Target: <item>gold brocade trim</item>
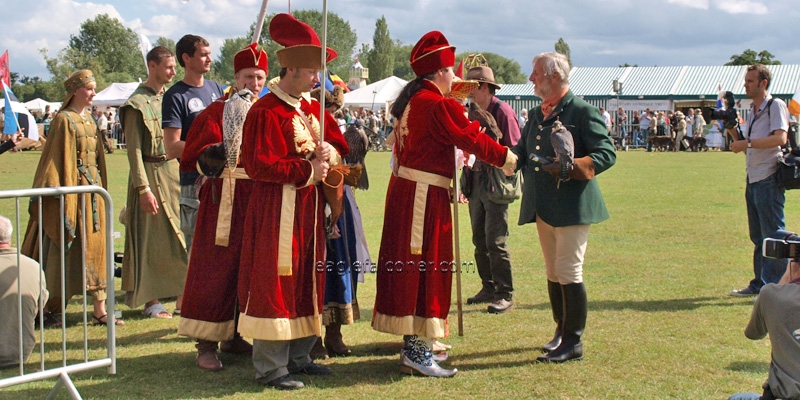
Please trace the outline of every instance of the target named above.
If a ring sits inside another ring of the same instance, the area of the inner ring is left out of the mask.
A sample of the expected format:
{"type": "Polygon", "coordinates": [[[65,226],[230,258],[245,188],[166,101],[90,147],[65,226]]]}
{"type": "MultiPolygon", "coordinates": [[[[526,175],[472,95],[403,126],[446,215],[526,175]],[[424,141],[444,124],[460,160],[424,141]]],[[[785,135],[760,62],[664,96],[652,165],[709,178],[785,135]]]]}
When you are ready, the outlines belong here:
{"type": "Polygon", "coordinates": [[[411,315],[407,316],[392,316],[375,312],[373,317],[372,324],[373,329],[382,332],[400,335],[414,335],[432,338],[441,338],[445,337],[446,327],[446,319],[436,318],[425,318],[411,315]]]}
{"type": "Polygon", "coordinates": [[[292,250],[295,209],[297,190],[295,184],[284,184],[282,191],[281,213],[279,229],[278,252],[278,276],[292,276],[292,250]]]}
{"type": "Polygon", "coordinates": [[[215,245],[220,246],[227,247],[229,243],[233,207],[232,207],[235,195],[235,184],[237,179],[251,179],[243,169],[230,170],[227,166],[222,172],[223,180],[223,184],[217,221],[215,239],[215,245]]]}
{"type": "Polygon", "coordinates": [[[410,253],[414,255],[421,255],[424,238],[424,219],[426,210],[428,189],[432,185],[446,189],[449,189],[450,180],[443,176],[402,166],[400,166],[397,173],[398,177],[412,181],[416,183],[412,220],[410,244],[410,253]]]}
{"type": "MultiPolygon", "coordinates": [[[[316,143],[314,139],[306,125],[303,121],[301,115],[294,115],[292,118],[292,125],[294,134],[293,137],[295,148],[298,154],[306,154],[313,153],[316,148],[316,143]]],[[[315,130],[318,132],[318,123],[313,115],[309,117],[314,120],[309,122],[314,126],[316,126],[315,130]]]]}
{"type": "Polygon", "coordinates": [[[324,305],[322,316],[322,321],[323,325],[338,324],[344,324],[342,325],[352,324],[356,319],[357,310],[356,312],[357,305],[334,303],[336,302],[329,302],[324,305]]]}
{"type": "Polygon", "coordinates": [[[284,318],[259,318],[240,313],[238,328],[239,333],[245,337],[261,340],[281,341],[285,341],[297,339],[315,335],[319,336],[318,333],[321,318],[312,316],[300,317],[292,319],[284,318]]]}
{"type": "Polygon", "coordinates": [[[231,340],[234,338],[235,322],[233,318],[231,320],[223,322],[212,322],[192,319],[181,316],[178,329],[178,334],[200,340],[204,340],[216,342],[231,340]]]}

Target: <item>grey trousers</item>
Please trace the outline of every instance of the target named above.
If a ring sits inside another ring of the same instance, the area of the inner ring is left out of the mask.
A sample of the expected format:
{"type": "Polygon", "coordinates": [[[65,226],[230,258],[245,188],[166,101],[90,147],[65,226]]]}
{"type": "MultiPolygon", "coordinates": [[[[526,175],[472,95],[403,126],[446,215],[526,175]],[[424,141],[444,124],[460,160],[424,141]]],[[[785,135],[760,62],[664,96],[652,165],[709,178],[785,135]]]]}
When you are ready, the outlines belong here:
{"type": "Polygon", "coordinates": [[[317,340],[317,336],[311,336],[303,338],[286,341],[277,341],[253,340],[253,353],[252,358],[256,374],[256,380],[263,384],[290,373],[299,371],[312,362],[309,353],[313,346],[317,340]]]}
{"type": "Polygon", "coordinates": [[[196,184],[190,185],[181,185],[180,206],[180,218],[181,230],[184,236],[187,249],[187,253],[191,258],[191,249],[196,223],[197,214],[200,202],[196,194],[196,184]]]}
{"type": "MultiPolygon", "coordinates": [[[[512,301],[513,285],[509,249],[506,243],[509,235],[508,224],[508,204],[496,204],[490,200],[486,193],[488,174],[483,171],[477,171],[473,173],[472,192],[469,198],[469,207],[472,229],[472,240],[475,247],[474,255],[477,269],[484,288],[494,292],[494,300],[504,299],[512,301]]],[[[491,168],[491,166],[484,166],[484,168],[491,168]]]]}

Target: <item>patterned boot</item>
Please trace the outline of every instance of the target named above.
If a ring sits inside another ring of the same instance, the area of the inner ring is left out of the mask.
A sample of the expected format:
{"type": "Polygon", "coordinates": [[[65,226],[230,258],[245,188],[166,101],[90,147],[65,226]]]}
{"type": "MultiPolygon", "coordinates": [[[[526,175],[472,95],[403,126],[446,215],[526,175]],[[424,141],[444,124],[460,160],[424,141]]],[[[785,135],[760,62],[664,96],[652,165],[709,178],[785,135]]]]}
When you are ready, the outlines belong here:
{"type": "Polygon", "coordinates": [[[404,347],[401,353],[401,372],[411,375],[417,374],[425,376],[440,377],[452,377],[457,373],[457,369],[448,370],[441,368],[433,358],[433,354],[431,348],[432,338],[427,338],[419,337],[415,335],[406,335],[404,338],[404,347]]]}

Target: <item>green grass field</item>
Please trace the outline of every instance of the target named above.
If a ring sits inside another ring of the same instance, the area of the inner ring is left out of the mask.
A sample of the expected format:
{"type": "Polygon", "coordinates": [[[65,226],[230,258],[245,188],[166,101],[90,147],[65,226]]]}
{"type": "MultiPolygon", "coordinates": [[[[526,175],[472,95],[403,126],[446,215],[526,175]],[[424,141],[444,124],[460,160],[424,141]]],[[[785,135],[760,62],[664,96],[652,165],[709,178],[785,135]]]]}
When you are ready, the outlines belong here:
{"type": "MultiPolygon", "coordinates": [[[[346,343],[350,345],[355,356],[319,362],[332,368],[334,374],[326,377],[301,377],[307,388],[289,394],[258,386],[249,357],[220,355],[226,369],[217,373],[204,372],[195,367],[193,341],[176,334],[178,318],[167,320],[145,319],[140,312],[120,305],[126,325],[117,330],[117,375],[109,375],[101,369],[72,376],[83,398],[112,399],[199,399],[302,398],[335,399],[391,398],[509,398],[578,399],[641,398],[723,399],[738,391],[758,391],[767,374],[770,357],[770,341],[749,341],[742,333],[751,311],[752,300],[728,297],[729,290],[746,285],[752,273],[744,195],[744,157],[738,153],[651,153],[635,151],[618,153],[617,165],[598,177],[612,219],[592,227],[584,267],[590,310],[584,339],[585,361],[546,366],[532,362],[540,353],[535,349],[548,341],[554,329],[547,296],[543,263],[534,225],[517,226],[519,201],[510,207],[511,232],[510,243],[515,282],[515,308],[504,315],[487,315],[484,306],[464,306],[464,337],[457,336],[455,293],[450,318],[452,336],[442,341],[454,345],[446,367],[457,367],[460,373],[453,379],[414,378],[398,373],[400,337],[375,332],[369,327],[375,291],[375,275],[368,275],[358,289],[363,319],[343,328],[346,343]]],[[[357,193],[373,258],[377,258],[384,211],[385,189],[389,178],[388,153],[370,153],[367,160],[372,189],[357,193]]],[[[30,188],[40,151],[0,155],[0,189],[30,188]]],[[[124,150],[109,155],[109,187],[117,213],[125,203],[128,166],[124,150]]],[[[80,299],[74,299],[66,316],[69,359],[82,359],[83,330],[80,299]]],[[[51,380],[0,390],[0,399],[44,399],[55,381],[51,380]]],[[[472,252],[467,207],[460,206],[461,260],[470,260],[472,252]]],[[[46,365],[60,365],[61,330],[47,330],[46,365]]],[[[787,229],[800,229],[800,191],[787,192],[787,229]]],[[[88,327],[91,354],[103,354],[105,328],[88,327]]],[[[478,291],[481,282],[474,270],[462,276],[464,299],[478,291]]],[[[15,204],[7,200],[0,201],[0,214],[13,217],[15,204]]],[[[36,347],[25,371],[36,371],[41,356],[36,347]]],[[[18,369],[0,371],[0,378],[17,375],[18,369]]],[[[117,239],[114,248],[122,252],[123,240],[117,239]]],[[[63,389],[56,398],[68,398],[63,389]]],[[[28,214],[22,211],[23,228],[28,214]]],[[[121,224],[115,228],[125,236],[121,224]]]]}

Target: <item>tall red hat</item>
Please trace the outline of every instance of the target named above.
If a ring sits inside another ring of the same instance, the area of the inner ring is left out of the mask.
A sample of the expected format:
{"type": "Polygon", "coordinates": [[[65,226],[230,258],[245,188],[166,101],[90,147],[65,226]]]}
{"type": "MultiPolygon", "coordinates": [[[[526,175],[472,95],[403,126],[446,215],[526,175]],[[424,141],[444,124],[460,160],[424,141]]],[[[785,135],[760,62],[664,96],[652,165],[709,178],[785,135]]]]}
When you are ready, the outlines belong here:
{"type": "MultiPolygon", "coordinates": [[[[284,47],[276,52],[279,64],[283,68],[310,68],[317,69],[321,68],[321,42],[315,31],[307,24],[298,20],[289,14],[283,13],[273,16],[269,26],[269,34],[273,40],[284,47]]],[[[335,59],[338,55],[333,49],[327,48],[326,64],[335,59]]]]}
{"type": "Polygon", "coordinates": [[[234,59],[234,74],[245,68],[257,68],[262,70],[268,74],[268,58],[266,53],[263,49],[259,49],[257,43],[252,43],[235,54],[234,59]]]}
{"type": "Polygon", "coordinates": [[[423,36],[417,43],[412,50],[410,58],[411,66],[414,72],[418,76],[423,76],[431,73],[443,68],[455,66],[455,46],[451,46],[444,35],[438,31],[430,31],[423,36]]]}

